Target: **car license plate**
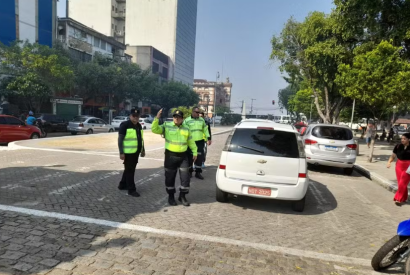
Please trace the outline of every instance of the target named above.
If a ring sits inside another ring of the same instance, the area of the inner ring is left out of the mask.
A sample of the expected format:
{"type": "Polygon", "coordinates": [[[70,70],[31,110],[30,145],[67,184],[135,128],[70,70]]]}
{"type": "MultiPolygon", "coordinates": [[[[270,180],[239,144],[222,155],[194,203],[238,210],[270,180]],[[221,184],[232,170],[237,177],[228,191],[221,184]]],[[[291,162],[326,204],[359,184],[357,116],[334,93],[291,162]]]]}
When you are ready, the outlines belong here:
{"type": "Polygon", "coordinates": [[[266,196],[271,196],[271,189],[263,188],[249,187],[248,190],[248,194],[252,194],[266,196]]]}
{"type": "Polygon", "coordinates": [[[332,151],[338,151],[338,147],[332,146],[325,146],[325,150],[332,151]]]}

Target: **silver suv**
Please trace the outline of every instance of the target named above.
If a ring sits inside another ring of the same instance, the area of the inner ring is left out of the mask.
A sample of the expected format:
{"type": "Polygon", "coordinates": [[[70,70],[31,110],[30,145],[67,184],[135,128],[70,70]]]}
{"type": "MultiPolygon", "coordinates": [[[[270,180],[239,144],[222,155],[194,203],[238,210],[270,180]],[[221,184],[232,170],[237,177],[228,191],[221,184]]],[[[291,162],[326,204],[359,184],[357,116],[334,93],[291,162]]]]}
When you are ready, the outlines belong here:
{"type": "Polygon", "coordinates": [[[344,126],[328,124],[313,124],[315,125],[310,125],[303,136],[303,139],[305,147],[306,158],[308,165],[321,165],[344,168],[345,174],[351,175],[353,171],[353,167],[356,160],[356,152],[357,146],[354,140],[352,132],[350,128],[344,126]]]}

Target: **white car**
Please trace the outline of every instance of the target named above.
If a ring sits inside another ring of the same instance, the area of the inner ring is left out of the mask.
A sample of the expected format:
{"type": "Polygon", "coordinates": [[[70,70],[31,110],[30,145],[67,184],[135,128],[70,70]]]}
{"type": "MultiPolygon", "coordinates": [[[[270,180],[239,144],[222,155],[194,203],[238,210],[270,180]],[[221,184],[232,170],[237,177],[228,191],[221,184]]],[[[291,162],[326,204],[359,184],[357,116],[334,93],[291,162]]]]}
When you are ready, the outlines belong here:
{"type": "Polygon", "coordinates": [[[117,130],[120,128],[120,124],[125,121],[128,121],[129,119],[129,117],[127,116],[116,116],[112,121],[111,125],[117,130]]]}
{"type": "Polygon", "coordinates": [[[232,131],[227,140],[220,159],[220,164],[217,170],[216,179],[216,200],[220,202],[227,202],[229,194],[261,198],[293,201],[293,210],[300,212],[304,211],[305,200],[309,182],[307,171],[307,166],[303,143],[296,129],[290,125],[280,124],[267,120],[248,119],[238,123],[232,131]]]}
{"type": "Polygon", "coordinates": [[[140,117],[139,122],[144,130],[147,129],[151,129],[152,125],[149,121],[151,121],[147,118],[141,118],[140,117]]]}

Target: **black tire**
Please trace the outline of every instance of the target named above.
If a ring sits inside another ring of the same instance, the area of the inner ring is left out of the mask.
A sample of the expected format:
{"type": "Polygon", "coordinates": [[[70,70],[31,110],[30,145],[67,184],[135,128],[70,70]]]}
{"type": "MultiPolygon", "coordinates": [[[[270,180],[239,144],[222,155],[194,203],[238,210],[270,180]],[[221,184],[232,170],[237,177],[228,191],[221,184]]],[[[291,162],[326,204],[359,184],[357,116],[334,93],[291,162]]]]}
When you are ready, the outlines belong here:
{"type": "Polygon", "coordinates": [[[89,134],[93,134],[93,130],[92,129],[88,129],[86,133],[88,135],[89,134]]]}
{"type": "Polygon", "coordinates": [[[396,263],[399,258],[400,254],[406,251],[408,248],[410,237],[405,236],[401,236],[395,235],[380,248],[372,258],[371,264],[374,270],[377,271],[387,268],[396,263]]]}
{"type": "Polygon", "coordinates": [[[40,135],[36,133],[33,133],[30,138],[31,139],[39,139],[40,137],[40,135]]]}
{"type": "Polygon", "coordinates": [[[216,200],[219,202],[224,203],[228,201],[228,193],[225,192],[219,189],[217,185],[216,186],[216,200]]]}
{"type": "Polygon", "coordinates": [[[48,134],[47,131],[42,131],[42,138],[46,138],[48,134]]]}
{"type": "Polygon", "coordinates": [[[111,133],[115,131],[113,129],[108,129],[110,130],[107,132],[111,133]]]}
{"type": "Polygon", "coordinates": [[[305,197],[298,201],[296,201],[292,202],[292,207],[293,211],[299,212],[303,212],[305,207],[306,194],[305,197]]]}
{"type": "Polygon", "coordinates": [[[310,163],[307,163],[307,166],[308,170],[312,170],[314,167],[314,165],[310,163]]]}
{"type": "Polygon", "coordinates": [[[344,173],[347,175],[352,175],[354,169],[352,168],[344,168],[344,173]]]}
{"type": "Polygon", "coordinates": [[[77,135],[77,132],[71,132],[72,135],[77,135]]]}

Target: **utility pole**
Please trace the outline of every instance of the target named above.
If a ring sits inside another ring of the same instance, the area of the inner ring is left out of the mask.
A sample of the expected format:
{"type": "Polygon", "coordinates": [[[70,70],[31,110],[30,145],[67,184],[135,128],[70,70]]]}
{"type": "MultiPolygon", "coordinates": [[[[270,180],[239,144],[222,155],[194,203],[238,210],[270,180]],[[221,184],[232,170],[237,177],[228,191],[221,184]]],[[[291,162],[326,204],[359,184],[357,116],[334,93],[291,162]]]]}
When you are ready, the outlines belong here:
{"type": "Polygon", "coordinates": [[[253,101],[257,99],[253,99],[252,97],[251,102],[251,107],[250,114],[253,114],[253,101]]]}
{"type": "Polygon", "coordinates": [[[217,72],[215,85],[214,94],[214,106],[213,111],[214,115],[213,120],[213,127],[215,127],[216,111],[216,103],[217,95],[216,97],[217,91],[217,84],[218,80],[220,77],[220,76],[219,72],[217,72]]]}

